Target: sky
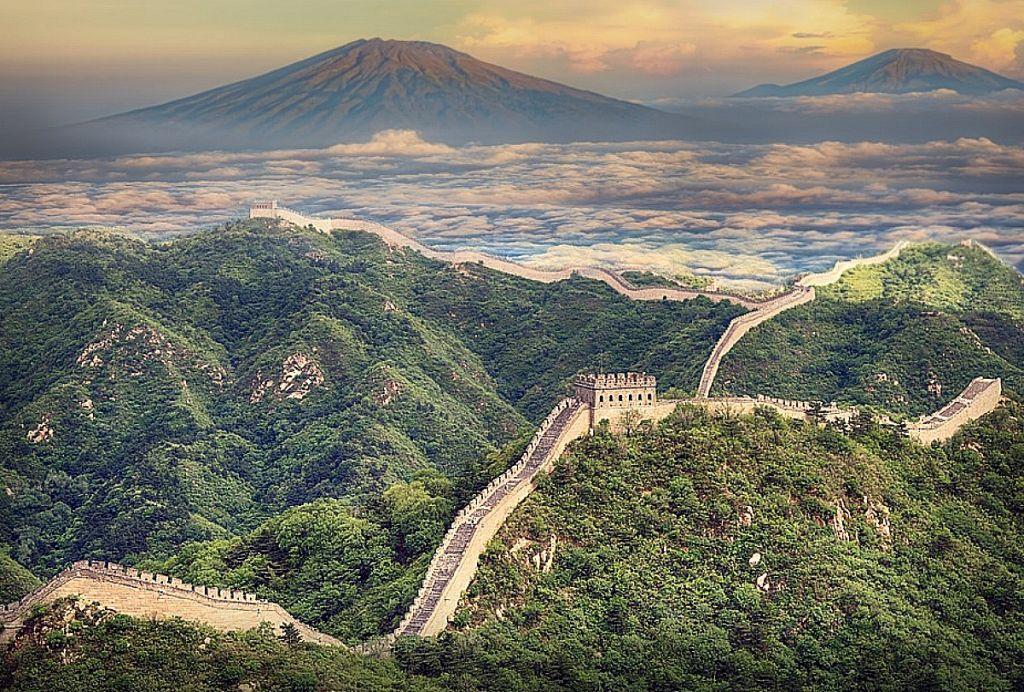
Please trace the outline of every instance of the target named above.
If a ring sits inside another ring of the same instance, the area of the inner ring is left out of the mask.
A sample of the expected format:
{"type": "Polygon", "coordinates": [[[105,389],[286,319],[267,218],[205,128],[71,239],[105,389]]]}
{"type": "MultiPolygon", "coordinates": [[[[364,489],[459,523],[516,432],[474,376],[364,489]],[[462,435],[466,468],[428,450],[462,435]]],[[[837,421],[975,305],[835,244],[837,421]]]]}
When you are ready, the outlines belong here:
{"type": "Polygon", "coordinates": [[[0,5],[0,126],[10,128],[68,123],[167,100],[250,76],[357,39],[375,37],[437,41],[507,67],[623,98],[648,101],[730,93],[766,81],[785,83],[812,76],[892,47],[929,47],[1015,78],[1024,78],[1024,0],[514,0],[173,0],[4,0],[0,5]]]}
{"type": "Polygon", "coordinates": [[[828,268],[835,260],[882,252],[901,240],[981,241],[1015,266],[1024,259],[1024,147],[975,138],[908,144],[870,142],[799,144],[723,144],[692,142],[533,144],[454,147],[424,140],[413,131],[386,131],[363,143],[340,144],[320,149],[144,155],[102,159],[9,162],[0,168],[0,227],[24,229],[85,226],[120,227],[147,238],[169,238],[243,216],[253,199],[274,199],[308,214],[374,219],[440,249],[478,249],[544,269],[583,265],[653,271],[669,276],[693,272],[730,286],[756,290],[779,284],[799,273],[828,268]]]}

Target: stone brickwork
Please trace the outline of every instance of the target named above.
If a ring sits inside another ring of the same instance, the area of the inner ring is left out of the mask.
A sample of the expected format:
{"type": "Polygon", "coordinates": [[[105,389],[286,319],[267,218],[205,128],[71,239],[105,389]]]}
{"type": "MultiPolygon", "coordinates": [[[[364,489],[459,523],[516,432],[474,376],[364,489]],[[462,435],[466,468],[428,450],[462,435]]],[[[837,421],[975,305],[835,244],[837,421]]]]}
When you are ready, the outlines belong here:
{"type": "Polygon", "coordinates": [[[433,557],[418,593],[405,616],[394,632],[383,641],[369,644],[370,649],[385,647],[402,635],[430,636],[442,631],[457,608],[459,600],[475,573],[479,557],[512,510],[532,491],[535,477],[550,468],[571,441],[587,433],[589,429],[588,419],[584,414],[586,407],[579,399],[568,398],[561,401],[542,423],[518,462],[492,481],[457,514],[433,557]]]}
{"type": "Polygon", "coordinates": [[[79,561],[19,601],[0,607],[0,640],[13,636],[32,607],[37,604],[51,602],[63,597],[76,596],[99,603],[123,614],[143,618],[165,618],[176,617],[205,624],[224,631],[252,629],[265,622],[279,629],[285,622],[294,625],[304,640],[329,645],[340,645],[339,641],[300,622],[275,603],[259,599],[256,595],[236,590],[194,585],[170,576],[142,571],[112,563],[97,561],[79,561]]]}
{"type": "Polygon", "coordinates": [[[988,379],[979,377],[972,380],[964,390],[952,401],[938,411],[923,418],[916,423],[909,426],[907,430],[909,436],[925,445],[935,441],[944,441],[950,438],[964,425],[994,410],[1001,400],[1001,382],[999,378],[988,379]]]}
{"type": "Polygon", "coordinates": [[[870,257],[839,261],[830,270],[806,276],[801,279],[793,290],[772,300],[754,307],[752,311],[733,319],[716,344],[703,369],[697,393],[697,397],[709,397],[722,359],[751,329],[789,309],[814,300],[816,296],[815,288],[837,282],[844,272],[859,266],[867,266],[880,264],[899,255],[909,245],[902,240],[887,252],[870,257]]]}
{"type": "Polygon", "coordinates": [[[814,288],[797,287],[797,289],[781,296],[752,311],[733,319],[715,345],[703,369],[697,392],[698,397],[705,398],[709,396],[722,359],[746,333],[758,325],[789,309],[814,300],[815,296],[814,288]]]}

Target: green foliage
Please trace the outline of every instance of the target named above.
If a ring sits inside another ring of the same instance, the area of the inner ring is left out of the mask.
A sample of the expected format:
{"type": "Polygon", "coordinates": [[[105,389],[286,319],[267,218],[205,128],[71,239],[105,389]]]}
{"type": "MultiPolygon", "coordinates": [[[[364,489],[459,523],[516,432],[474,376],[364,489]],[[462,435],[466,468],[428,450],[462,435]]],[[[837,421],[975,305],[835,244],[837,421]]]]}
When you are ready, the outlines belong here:
{"type": "Polygon", "coordinates": [[[208,690],[243,689],[348,691],[369,690],[441,690],[440,686],[430,680],[405,674],[392,662],[301,643],[283,641],[268,627],[244,633],[225,634],[176,620],[154,621],[138,620],[123,616],[79,619],[73,638],[63,635],[64,622],[55,619],[66,612],[58,603],[53,610],[40,613],[27,625],[32,634],[22,637],[17,648],[0,651],[0,688],[30,692],[132,690],[208,690]]]}
{"type": "Polygon", "coordinates": [[[649,271],[626,271],[621,274],[631,284],[638,287],[650,287],[707,288],[711,286],[713,282],[709,277],[691,273],[677,274],[671,277],[649,271]]]}
{"type": "Polygon", "coordinates": [[[861,405],[896,414],[915,416],[938,409],[976,376],[1001,377],[1009,388],[1019,391],[1024,384],[1024,278],[978,247],[927,245],[908,248],[895,260],[846,272],[836,284],[818,289],[816,301],[793,309],[755,328],[724,358],[715,383],[716,391],[749,394],[766,393],[787,398],[830,401],[861,405]]]}
{"type": "MultiPolygon", "coordinates": [[[[0,279],[0,454],[0,479],[10,491],[0,495],[0,539],[10,545],[12,557],[46,574],[83,557],[131,561],[143,556],[166,557],[187,542],[236,536],[287,508],[323,498],[349,498],[359,504],[431,467],[460,482],[459,497],[475,488],[479,461],[525,429],[525,419],[543,417],[572,375],[593,366],[663,369],[678,386],[693,386],[701,359],[735,308],[706,304],[634,304],[583,278],[547,287],[476,267],[452,268],[411,253],[390,251],[368,233],[324,233],[246,222],[165,245],[148,246],[115,234],[87,231],[38,239],[32,253],[12,254],[0,279]],[[313,382],[301,398],[290,397],[289,380],[313,382]],[[310,362],[300,374],[283,372],[292,355],[310,362]]],[[[408,536],[417,553],[438,536],[430,532],[408,536]]]]}
{"type": "MultiPolygon", "coordinates": [[[[457,629],[434,639],[402,638],[391,660],[375,660],[309,644],[287,645],[266,631],[226,635],[175,622],[142,622],[119,616],[86,626],[68,638],[61,629],[35,627],[4,655],[0,685],[16,689],[221,688],[245,684],[267,689],[797,689],[1020,689],[1024,681],[1020,642],[1024,636],[1024,555],[1019,542],[1024,505],[1024,406],[1011,401],[941,447],[920,447],[881,427],[864,424],[855,438],[782,419],[767,408],[750,417],[715,416],[686,407],[659,427],[643,426],[624,438],[602,432],[578,442],[515,513],[483,556],[480,569],[454,622],[457,629]],[[550,569],[533,556],[553,549],[550,569]]],[[[337,503],[293,510],[263,544],[275,543],[306,562],[348,555],[353,517],[337,503]],[[320,558],[313,558],[323,540],[330,544],[320,558]]],[[[401,488],[380,512],[417,531],[407,512],[430,517],[422,490],[401,488]]],[[[320,574],[324,584],[339,582],[339,574],[320,574]]]]}
{"type": "Polygon", "coordinates": [[[36,588],[41,584],[40,580],[29,571],[10,557],[5,549],[0,549],[0,604],[8,603],[19,599],[36,588]]]}
{"type": "Polygon", "coordinates": [[[523,689],[864,688],[1019,689],[1024,682],[1020,651],[1024,627],[1024,554],[1020,547],[1024,476],[1024,407],[1013,403],[976,424],[945,448],[916,446],[876,427],[853,439],[828,430],[786,421],[766,410],[754,417],[728,418],[687,409],[658,428],[619,438],[600,434],[580,442],[512,517],[486,555],[457,620],[465,630],[434,642],[405,641],[396,655],[408,672],[442,676],[447,685],[466,677],[483,689],[513,687],[523,689]],[[556,553],[551,570],[537,569],[533,556],[552,545],[556,553]]]}
{"type": "Polygon", "coordinates": [[[38,240],[38,236],[6,233],[5,233],[0,233],[0,266],[19,253],[29,248],[38,240]]]}
{"type": "Polygon", "coordinates": [[[344,500],[322,500],[292,508],[269,520],[247,535],[235,538],[186,545],[175,557],[164,562],[150,561],[144,567],[173,574],[189,582],[243,589],[280,604],[301,620],[349,642],[358,643],[392,630],[414,595],[431,556],[453,514],[451,483],[437,472],[421,474],[415,481],[392,484],[380,497],[359,508],[344,500]]]}
{"type": "MultiPolygon", "coordinates": [[[[655,369],[676,386],[692,387],[710,345],[737,308],[704,302],[638,304],[621,298],[601,283],[577,278],[548,286],[472,267],[455,268],[387,247],[368,233],[320,233],[247,221],[168,244],[149,245],[110,233],[89,231],[40,238],[29,252],[12,255],[0,276],[0,477],[8,492],[0,494],[0,541],[10,545],[12,557],[42,574],[52,574],[69,561],[88,557],[126,561],[167,558],[188,541],[231,540],[288,508],[324,498],[346,498],[361,507],[398,482],[408,482],[430,468],[457,482],[446,502],[467,497],[482,480],[483,461],[545,414],[577,371],[594,367],[655,369]]],[[[418,554],[440,535],[433,529],[408,534],[405,549],[418,554]]],[[[405,508],[418,499],[394,498],[405,508]]]]}
{"type": "Polygon", "coordinates": [[[1024,280],[1019,273],[997,260],[981,247],[970,245],[953,246],[933,243],[910,246],[903,250],[899,256],[879,265],[859,267],[844,273],[840,280],[819,290],[819,294],[849,302],[864,302],[883,298],[892,303],[909,302],[952,313],[967,313],[977,311],[982,306],[989,312],[1005,315],[1018,323],[1024,320],[1024,280]]]}

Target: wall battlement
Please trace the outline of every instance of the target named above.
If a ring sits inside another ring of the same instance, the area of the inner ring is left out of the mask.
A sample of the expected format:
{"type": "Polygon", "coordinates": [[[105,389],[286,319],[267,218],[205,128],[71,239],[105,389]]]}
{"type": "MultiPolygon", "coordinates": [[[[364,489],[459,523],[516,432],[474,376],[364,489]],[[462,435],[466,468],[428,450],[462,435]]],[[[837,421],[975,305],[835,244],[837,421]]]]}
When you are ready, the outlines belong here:
{"type": "MultiPolygon", "coordinates": [[[[107,561],[83,560],[75,562],[62,573],[70,575],[88,572],[96,575],[135,581],[158,586],[163,586],[191,593],[209,600],[251,603],[270,603],[261,599],[255,594],[239,590],[192,584],[172,576],[144,571],[107,561]]],[[[0,605],[0,620],[7,613],[15,612],[24,607],[27,602],[39,602],[32,600],[36,592],[32,592],[18,601],[0,605]]],[[[55,579],[61,578],[59,574],[55,579]]]]}
{"type": "Polygon", "coordinates": [[[76,562],[39,588],[16,602],[4,605],[0,610],[0,641],[13,636],[34,605],[51,602],[63,597],[76,596],[100,603],[126,615],[158,618],[177,617],[206,624],[224,631],[250,629],[266,623],[278,629],[286,623],[293,624],[305,640],[321,644],[341,646],[339,641],[297,620],[276,603],[260,599],[254,594],[237,590],[191,584],[167,575],[152,573],[108,562],[85,560],[76,562]]]}

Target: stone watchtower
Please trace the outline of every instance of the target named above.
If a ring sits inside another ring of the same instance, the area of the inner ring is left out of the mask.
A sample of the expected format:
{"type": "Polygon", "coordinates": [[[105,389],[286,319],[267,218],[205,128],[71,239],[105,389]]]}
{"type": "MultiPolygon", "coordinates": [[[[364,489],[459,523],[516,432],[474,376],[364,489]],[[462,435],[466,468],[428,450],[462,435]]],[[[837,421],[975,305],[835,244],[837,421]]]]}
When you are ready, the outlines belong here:
{"type": "Polygon", "coordinates": [[[613,425],[629,410],[643,410],[653,408],[657,405],[656,378],[645,373],[628,372],[607,374],[587,374],[579,375],[574,384],[575,396],[589,408],[591,428],[602,419],[608,419],[613,425]]]}

